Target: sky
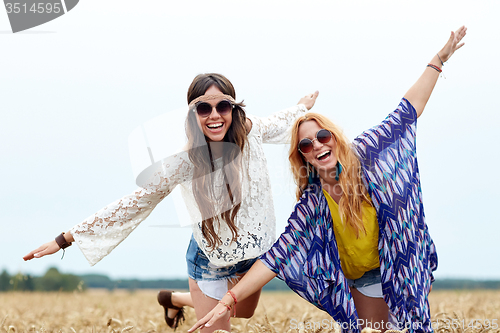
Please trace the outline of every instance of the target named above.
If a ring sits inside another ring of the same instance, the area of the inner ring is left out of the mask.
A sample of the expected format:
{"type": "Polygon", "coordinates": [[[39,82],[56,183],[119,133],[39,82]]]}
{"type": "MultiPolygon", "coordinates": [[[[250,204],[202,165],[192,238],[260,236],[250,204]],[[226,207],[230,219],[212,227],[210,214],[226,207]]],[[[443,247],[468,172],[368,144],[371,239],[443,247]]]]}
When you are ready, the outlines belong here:
{"type": "MultiPolygon", "coordinates": [[[[425,0],[349,1],[325,0],[301,1],[239,1],[81,0],[73,10],[50,22],[23,32],[12,34],[6,11],[0,11],[0,159],[1,181],[0,204],[0,268],[15,273],[42,275],[50,266],[72,274],[105,274],[113,278],[187,278],[185,255],[191,234],[190,227],[181,227],[172,197],[167,197],[141,225],[107,257],[91,268],[76,245],[54,255],[24,262],[22,256],[77,224],[108,204],[135,190],[135,179],[129,155],[128,138],[135,128],[156,117],[185,108],[188,85],[197,74],[213,72],[224,74],[236,88],[237,100],[244,99],[248,114],[264,116],[296,104],[302,96],[318,90],[320,94],[313,110],[326,115],[341,126],[350,139],[377,124],[396,108],[402,97],[449,38],[450,32],[465,24],[468,28],[465,44],[447,63],[422,116],[418,120],[417,149],[426,219],[440,259],[436,278],[500,279],[499,241],[500,222],[495,209],[500,197],[494,188],[499,183],[496,135],[500,117],[496,100],[500,86],[500,49],[497,19],[500,3],[496,1],[433,1],[425,0]]],[[[278,232],[283,230],[295,203],[294,189],[289,171],[285,145],[268,145],[265,150],[272,182],[278,232]]]]}

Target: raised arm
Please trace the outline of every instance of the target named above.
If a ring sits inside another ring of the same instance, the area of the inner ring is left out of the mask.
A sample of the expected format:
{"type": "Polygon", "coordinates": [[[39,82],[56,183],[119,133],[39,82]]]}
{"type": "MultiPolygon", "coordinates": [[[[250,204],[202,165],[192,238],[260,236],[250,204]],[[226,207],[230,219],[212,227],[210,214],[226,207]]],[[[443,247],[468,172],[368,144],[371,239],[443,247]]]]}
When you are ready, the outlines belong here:
{"type": "Polygon", "coordinates": [[[431,60],[429,64],[438,68],[427,66],[420,78],[417,81],[407,92],[404,96],[415,108],[417,112],[417,117],[421,115],[438,79],[441,70],[445,62],[450,59],[454,52],[463,46],[465,44],[460,42],[465,35],[467,29],[464,25],[455,32],[451,32],[450,38],[445,45],[431,60]]]}
{"type": "Polygon", "coordinates": [[[318,96],[319,92],[317,91],[307,95],[300,99],[296,106],[279,111],[267,117],[257,117],[253,116],[251,120],[253,122],[249,128],[256,127],[262,136],[262,143],[279,144],[288,143],[289,135],[288,131],[292,125],[295,119],[313,107],[318,96]]]}
{"type": "MultiPolygon", "coordinates": [[[[237,301],[242,301],[262,288],[266,284],[277,275],[264,265],[261,260],[257,260],[245,275],[231,290],[237,301]]],[[[188,332],[192,332],[199,328],[209,327],[218,320],[223,317],[225,313],[229,310],[227,306],[234,308],[235,306],[233,296],[228,292],[221,300],[215,308],[188,330],[188,332]]]]}
{"type": "Polygon", "coordinates": [[[64,248],[66,243],[75,242],[91,265],[95,264],[107,255],[127,237],[152,211],[156,206],[160,202],[174,189],[176,185],[192,179],[192,165],[187,158],[178,154],[163,160],[148,182],[137,190],[108,205],[82,222],[76,225],[63,235],[64,239],[61,238],[49,241],[23,257],[25,261],[56,253],[59,249],[64,248]]]}

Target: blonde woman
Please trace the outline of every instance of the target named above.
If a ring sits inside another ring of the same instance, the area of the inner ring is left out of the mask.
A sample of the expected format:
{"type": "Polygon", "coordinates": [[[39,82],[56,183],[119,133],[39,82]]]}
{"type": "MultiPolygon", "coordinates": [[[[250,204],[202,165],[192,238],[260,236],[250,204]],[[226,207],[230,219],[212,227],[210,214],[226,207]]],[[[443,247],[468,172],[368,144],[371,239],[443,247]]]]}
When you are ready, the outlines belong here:
{"type": "Polygon", "coordinates": [[[420,188],[420,178],[416,155],[416,123],[429,98],[445,62],[464,44],[460,43],[467,29],[462,27],[452,34],[447,43],[432,59],[419,79],[407,92],[397,108],[379,125],[364,132],[351,143],[336,125],[320,114],[309,113],[300,117],[293,127],[289,156],[292,171],[297,187],[297,203],[285,231],[271,249],[256,262],[242,280],[227,293],[210,313],[191,328],[189,333],[198,327],[209,327],[222,316],[242,310],[239,302],[277,276],[299,295],[322,310],[327,311],[345,332],[357,332],[367,326],[384,331],[390,328],[399,329],[408,328],[410,332],[433,332],[427,298],[433,279],[433,272],[437,267],[437,255],[425,221],[420,188]]]}

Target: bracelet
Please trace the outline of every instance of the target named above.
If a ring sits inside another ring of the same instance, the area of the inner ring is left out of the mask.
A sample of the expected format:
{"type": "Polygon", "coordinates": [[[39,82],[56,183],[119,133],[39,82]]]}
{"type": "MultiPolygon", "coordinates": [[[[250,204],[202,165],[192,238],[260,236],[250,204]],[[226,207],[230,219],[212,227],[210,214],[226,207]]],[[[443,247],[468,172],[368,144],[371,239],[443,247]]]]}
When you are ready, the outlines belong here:
{"type": "Polygon", "coordinates": [[[230,312],[232,308],[227,304],[221,301],[218,301],[218,303],[224,305],[228,310],[230,312]]]}
{"type": "Polygon", "coordinates": [[[437,66],[430,63],[426,66],[432,68],[439,72],[440,74],[442,71],[442,69],[437,66]]]}
{"type": "Polygon", "coordinates": [[[237,300],[235,295],[234,292],[233,293],[230,289],[227,293],[228,294],[233,298],[235,306],[237,304],[237,300]]]}
{"type": "Polygon", "coordinates": [[[63,232],[55,238],[55,240],[59,247],[64,250],[66,248],[72,245],[72,243],[71,242],[67,242],[64,236],[65,233],[63,232]]]}
{"type": "Polygon", "coordinates": [[[440,57],[438,53],[435,55],[437,55],[440,61],[442,66],[444,66],[444,64],[440,57]]]}
{"type": "Polygon", "coordinates": [[[63,250],[63,254],[61,258],[61,261],[64,257],[65,251],[65,247],[66,248],[72,245],[72,243],[71,242],[67,242],[64,236],[65,233],[63,232],[55,238],[55,240],[59,247],[63,250]]]}
{"type": "Polygon", "coordinates": [[[236,317],[236,309],[235,305],[237,304],[237,300],[235,294],[230,290],[228,290],[227,294],[229,294],[232,298],[234,302],[234,311],[233,316],[236,317]]]}

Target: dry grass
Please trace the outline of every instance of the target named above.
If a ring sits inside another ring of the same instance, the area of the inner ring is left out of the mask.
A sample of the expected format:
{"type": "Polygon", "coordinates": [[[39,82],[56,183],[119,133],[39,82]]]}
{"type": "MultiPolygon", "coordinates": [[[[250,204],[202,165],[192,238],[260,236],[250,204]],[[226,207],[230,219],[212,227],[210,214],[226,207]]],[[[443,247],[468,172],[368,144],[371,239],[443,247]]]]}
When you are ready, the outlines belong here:
{"type": "MultiPolygon", "coordinates": [[[[134,292],[118,291],[113,292],[94,290],[82,293],[0,293],[0,333],[43,332],[72,333],[90,333],[103,332],[107,333],[138,332],[173,332],[165,324],[161,307],[156,303],[156,291],[151,290],[134,292]]],[[[496,319],[497,326],[500,316],[500,291],[459,291],[455,292],[433,291],[430,298],[433,320],[440,323],[436,330],[437,333],[500,333],[500,329],[485,328],[485,320],[496,319]],[[479,320],[471,325],[471,320],[479,320]]],[[[240,333],[254,332],[259,333],[314,333],[334,331],[320,327],[291,329],[291,323],[318,322],[331,321],[329,316],[292,293],[264,293],[253,319],[231,319],[233,332],[240,333]]],[[[176,332],[184,332],[196,321],[193,309],[187,309],[186,314],[186,322],[176,332]]]]}

